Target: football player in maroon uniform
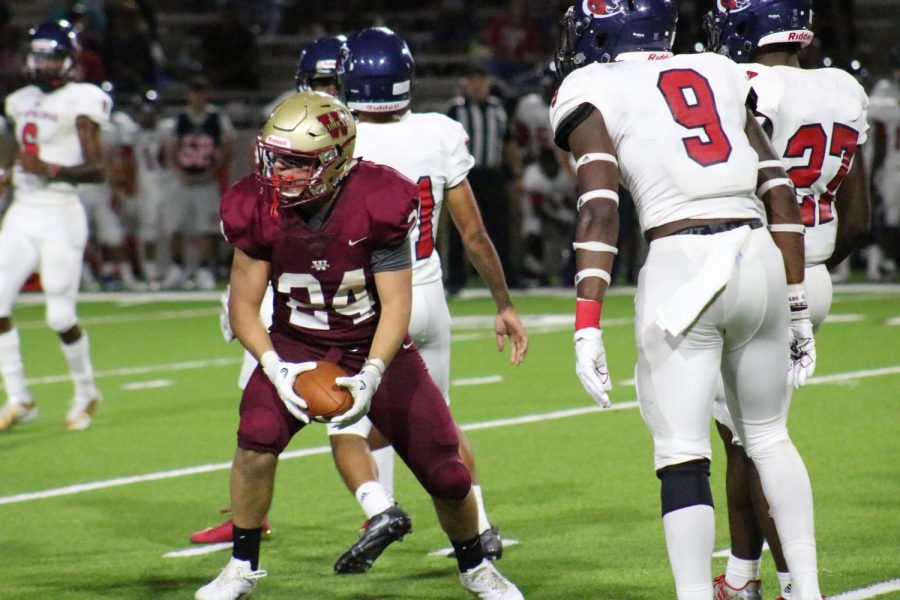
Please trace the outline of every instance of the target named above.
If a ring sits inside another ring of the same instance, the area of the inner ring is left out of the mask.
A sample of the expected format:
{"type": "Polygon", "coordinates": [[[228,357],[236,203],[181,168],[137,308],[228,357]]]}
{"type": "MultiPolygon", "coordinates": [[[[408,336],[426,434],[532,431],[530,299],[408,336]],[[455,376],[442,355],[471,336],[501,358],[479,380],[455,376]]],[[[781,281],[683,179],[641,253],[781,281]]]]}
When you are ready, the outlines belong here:
{"type": "Polygon", "coordinates": [[[234,248],[229,305],[232,332],[260,363],[243,392],[237,447],[232,466],[230,488],[234,527],[234,555],[218,577],[195,593],[198,600],[233,600],[249,596],[265,572],[258,568],[261,528],[271,503],[277,459],[292,437],[309,422],[304,401],[292,391],[296,375],[315,368],[316,360],[335,361],[354,376],[336,380],[353,395],[353,407],[334,421],[348,426],[366,414],[382,432],[433,499],[438,519],[455,549],[463,588],[482,598],[518,600],[524,596],[485,559],[480,542],[470,473],[459,457],[459,441],[451,414],[407,333],[411,308],[411,253],[408,240],[418,204],[418,187],[391,168],[352,158],[356,128],[349,110],[332,96],[302,91],[277,107],[263,127],[257,143],[257,174],[237,182],[221,199],[222,230],[234,248]],[[258,311],[268,285],[275,288],[272,329],[264,328],[258,311]]]}

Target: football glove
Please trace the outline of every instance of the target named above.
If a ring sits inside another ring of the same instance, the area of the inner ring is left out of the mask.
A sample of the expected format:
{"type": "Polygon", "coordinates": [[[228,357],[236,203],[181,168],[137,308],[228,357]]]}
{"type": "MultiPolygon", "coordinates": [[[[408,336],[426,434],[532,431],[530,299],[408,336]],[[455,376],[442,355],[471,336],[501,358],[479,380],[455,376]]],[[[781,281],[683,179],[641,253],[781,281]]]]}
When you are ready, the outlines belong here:
{"type": "Polygon", "coordinates": [[[310,421],[309,416],[304,412],[307,408],[307,403],[294,392],[293,385],[298,375],[304,372],[312,370],[316,367],[316,362],[310,361],[299,363],[291,363],[283,361],[273,349],[264,353],[260,358],[260,365],[267,376],[274,386],[280,398],[289,412],[298,420],[307,425],[310,421]]]}
{"type": "Polygon", "coordinates": [[[612,405],[607,394],[612,390],[612,384],[607,365],[601,330],[597,328],[583,328],[575,332],[576,373],[586,391],[597,404],[604,408],[608,408],[612,405]]]}
{"type": "Polygon", "coordinates": [[[788,384],[797,389],[805,384],[806,380],[813,375],[815,368],[816,351],[812,325],[810,317],[804,284],[789,284],[788,289],[788,299],[791,317],[790,328],[791,335],[790,348],[790,365],[788,371],[788,384]]]}
{"type": "Polygon", "coordinates": [[[229,295],[227,287],[225,292],[220,299],[221,307],[219,317],[220,330],[227,344],[235,339],[235,337],[230,324],[230,316],[228,307],[229,295]]]}
{"type": "Polygon", "coordinates": [[[351,377],[340,377],[335,379],[336,386],[348,389],[353,398],[353,406],[342,415],[332,418],[330,422],[336,424],[339,428],[351,425],[367,414],[372,398],[380,385],[385,367],[383,362],[379,359],[370,359],[363,366],[359,373],[351,377]]]}
{"type": "Polygon", "coordinates": [[[791,362],[788,374],[788,382],[795,389],[804,385],[809,377],[813,375],[815,369],[816,351],[812,322],[807,318],[796,320],[792,320],[790,324],[791,337],[790,348],[791,362]]]}

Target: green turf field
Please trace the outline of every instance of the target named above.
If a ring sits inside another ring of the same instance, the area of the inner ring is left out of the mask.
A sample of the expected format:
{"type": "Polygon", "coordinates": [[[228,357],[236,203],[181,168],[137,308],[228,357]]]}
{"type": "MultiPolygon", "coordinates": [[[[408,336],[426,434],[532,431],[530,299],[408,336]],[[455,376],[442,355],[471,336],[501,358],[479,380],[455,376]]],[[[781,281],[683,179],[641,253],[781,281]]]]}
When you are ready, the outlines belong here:
{"type": "MultiPolygon", "coordinates": [[[[19,305],[14,316],[21,330],[26,370],[42,417],[0,435],[0,599],[98,599],[189,598],[224,566],[229,552],[165,559],[164,553],[186,549],[190,532],[219,522],[218,508],[227,504],[227,468],[234,446],[239,394],[236,383],[242,348],[224,343],[218,329],[218,301],[185,298],[181,301],[84,302],[78,310],[90,337],[95,368],[105,399],[89,431],[66,434],[61,427],[72,389],[56,337],[43,326],[43,306],[19,305]]],[[[470,426],[489,514],[504,535],[521,543],[507,548],[500,568],[530,599],[622,600],[674,598],[659,516],[658,483],[652,471],[651,439],[634,405],[631,296],[611,296],[604,305],[605,340],[619,411],[576,411],[593,407],[573,372],[570,296],[521,296],[516,305],[530,320],[531,348],[526,362],[516,369],[494,348],[489,300],[454,299],[453,379],[452,406],[458,422],[470,426]]],[[[837,292],[830,321],[817,336],[819,362],[814,383],[795,394],[789,427],[814,482],[821,582],[829,597],[900,577],[900,479],[898,429],[900,389],[900,288],[886,286],[873,291],[837,292]]],[[[331,564],[356,537],[363,515],[333,468],[323,428],[315,423],[295,438],[280,466],[271,519],[274,531],[262,548],[262,565],[269,573],[254,596],[263,599],[456,599],[468,597],[458,584],[454,561],[427,554],[447,546],[427,497],[398,461],[397,498],[413,518],[413,534],[387,550],[367,575],[334,577],[331,564]]],[[[717,550],[727,546],[721,448],[716,439],[712,482],[717,508],[717,550]]],[[[774,598],[778,586],[767,554],[763,574],[766,599],[774,598]]],[[[713,573],[724,570],[725,558],[716,558],[713,573]]]]}

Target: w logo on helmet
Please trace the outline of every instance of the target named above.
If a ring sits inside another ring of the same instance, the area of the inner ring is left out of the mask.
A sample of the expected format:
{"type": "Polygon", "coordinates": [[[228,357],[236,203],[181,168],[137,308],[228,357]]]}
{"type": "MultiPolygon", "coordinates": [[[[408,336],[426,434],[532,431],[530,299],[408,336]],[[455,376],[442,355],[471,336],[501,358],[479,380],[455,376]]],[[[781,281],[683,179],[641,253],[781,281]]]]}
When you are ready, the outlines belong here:
{"type": "Polygon", "coordinates": [[[583,0],[582,10],[587,15],[598,18],[606,18],[625,13],[625,4],[624,0],[583,0]]]}
{"type": "Polygon", "coordinates": [[[332,138],[338,138],[339,136],[348,134],[348,126],[346,120],[346,115],[341,111],[329,111],[316,117],[325,128],[332,138]]]}
{"type": "Polygon", "coordinates": [[[739,12],[751,6],[752,0],[717,0],[718,5],[720,12],[730,11],[733,12],[739,12]]]}

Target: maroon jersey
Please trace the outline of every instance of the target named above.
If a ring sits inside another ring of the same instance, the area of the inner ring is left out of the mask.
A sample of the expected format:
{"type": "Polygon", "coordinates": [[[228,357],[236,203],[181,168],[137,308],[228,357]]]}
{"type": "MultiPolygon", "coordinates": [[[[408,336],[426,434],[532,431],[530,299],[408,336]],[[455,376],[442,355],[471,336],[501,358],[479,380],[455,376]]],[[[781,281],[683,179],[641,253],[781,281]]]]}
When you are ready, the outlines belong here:
{"type": "Polygon", "coordinates": [[[272,330],[300,340],[331,346],[369,346],[377,325],[380,306],[371,268],[372,252],[394,249],[407,242],[408,232],[415,223],[419,192],[415,184],[391,168],[361,160],[348,174],[329,213],[318,229],[312,229],[289,208],[273,214],[271,201],[260,194],[254,176],[247,177],[236,183],[222,198],[221,213],[224,235],[229,242],[253,258],[271,262],[271,280],[275,293],[272,330]]]}

